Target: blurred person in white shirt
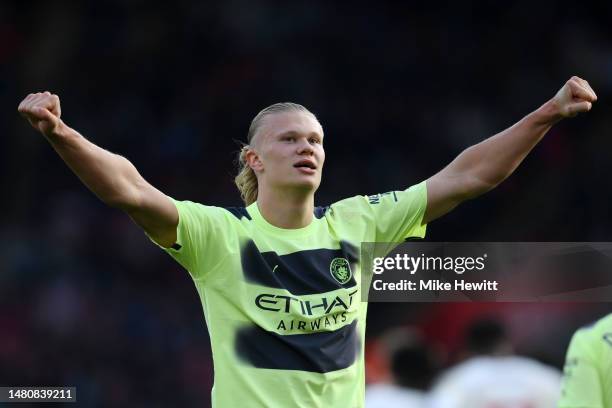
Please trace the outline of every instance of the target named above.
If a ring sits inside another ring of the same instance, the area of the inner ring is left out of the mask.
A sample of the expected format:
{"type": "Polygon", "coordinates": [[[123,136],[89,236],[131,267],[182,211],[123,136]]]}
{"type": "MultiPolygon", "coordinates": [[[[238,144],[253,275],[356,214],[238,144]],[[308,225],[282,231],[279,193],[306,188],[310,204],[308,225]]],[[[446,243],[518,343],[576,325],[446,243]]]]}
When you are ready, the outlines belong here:
{"type": "Polygon", "coordinates": [[[430,404],[431,408],[553,408],[559,396],[561,376],[560,371],[528,358],[514,355],[503,325],[497,321],[488,319],[474,322],[468,329],[466,339],[467,352],[472,356],[446,371],[436,383],[432,392],[430,404]]]}

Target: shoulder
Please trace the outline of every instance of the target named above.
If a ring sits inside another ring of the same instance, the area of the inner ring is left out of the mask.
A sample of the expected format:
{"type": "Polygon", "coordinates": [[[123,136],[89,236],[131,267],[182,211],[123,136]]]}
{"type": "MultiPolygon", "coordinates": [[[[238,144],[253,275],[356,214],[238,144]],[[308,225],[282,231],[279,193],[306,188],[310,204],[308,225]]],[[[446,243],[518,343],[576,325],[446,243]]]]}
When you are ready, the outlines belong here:
{"type": "Polygon", "coordinates": [[[612,313],[611,313],[596,322],[595,323],[596,330],[606,332],[612,332],[612,313]]]}
{"type": "Polygon", "coordinates": [[[578,329],[574,334],[572,341],[587,341],[590,339],[594,340],[597,339],[607,332],[608,333],[612,332],[612,314],[610,314],[596,321],[590,323],[578,329]]]}
{"type": "Polygon", "coordinates": [[[234,218],[240,221],[240,220],[244,219],[250,221],[252,220],[252,218],[245,207],[216,207],[219,208],[222,212],[223,210],[225,215],[231,214],[234,218]]]}
{"type": "Polygon", "coordinates": [[[360,214],[366,213],[369,209],[368,199],[367,196],[361,195],[356,195],[341,200],[327,206],[315,208],[315,215],[317,218],[328,217],[349,217],[360,214]]]}
{"type": "Polygon", "coordinates": [[[367,196],[360,195],[356,195],[333,203],[333,204],[325,206],[315,207],[314,214],[316,219],[324,221],[333,228],[339,228],[343,229],[348,228],[355,234],[354,228],[360,228],[366,225],[372,225],[375,220],[375,214],[370,207],[367,200],[367,196]]]}
{"type": "Polygon", "coordinates": [[[379,208],[384,210],[388,209],[390,205],[403,202],[413,202],[418,203],[426,200],[427,196],[427,189],[426,182],[422,181],[403,190],[394,190],[381,193],[362,195],[357,195],[343,199],[334,203],[330,206],[322,207],[317,207],[321,214],[339,215],[349,214],[351,215],[369,213],[379,208]]]}
{"type": "Polygon", "coordinates": [[[171,198],[178,210],[187,213],[191,213],[197,215],[201,215],[215,217],[220,217],[235,218],[239,220],[242,218],[252,219],[245,207],[223,207],[210,205],[206,205],[201,203],[188,200],[178,200],[171,198]]]}
{"type": "Polygon", "coordinates": [[[612,353],[612,313],[603,318],[579,329],[573,335],[570,345],[570,351],[574,353],[583,353],[594,354],[598,351],[607,351],[608,353],[612,353]]]}
{"type": "Polygon", "coordinates": [[[179,201],[173,199],[179,214],[179,224],[192,228],[203,227],[215,227],[219,230],[230,229],[236,227],[245,222],[248,222],[252,220],[250,215],[245,207],[225,207],[206,205],[200,203],[187,200],[179,201]]]}

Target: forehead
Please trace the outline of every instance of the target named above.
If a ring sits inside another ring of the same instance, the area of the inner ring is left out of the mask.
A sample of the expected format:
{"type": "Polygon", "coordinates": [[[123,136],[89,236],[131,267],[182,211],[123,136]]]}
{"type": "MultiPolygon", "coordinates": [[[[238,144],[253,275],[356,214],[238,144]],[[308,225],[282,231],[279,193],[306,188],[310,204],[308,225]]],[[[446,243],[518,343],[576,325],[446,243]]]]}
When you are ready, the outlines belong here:
{"type": "Polygon", "coordinates": [[[308,135],[314,133],[318,134],[321,137],[323,137],[323,131],[321,126],[317,119],[311,114],[307,112],[303,112],[289,111],[270,114],[263,118],[262,124],[258,133],[262,139],[277,136],[289,132],[308,135]]]}

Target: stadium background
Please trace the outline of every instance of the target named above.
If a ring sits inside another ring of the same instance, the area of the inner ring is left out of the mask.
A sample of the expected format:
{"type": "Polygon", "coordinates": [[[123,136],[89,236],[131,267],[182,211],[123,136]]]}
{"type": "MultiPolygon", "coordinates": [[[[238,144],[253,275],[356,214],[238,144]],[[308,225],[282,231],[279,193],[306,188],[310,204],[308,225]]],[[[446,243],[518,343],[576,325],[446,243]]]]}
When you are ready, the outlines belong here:
{"type": "MultiPolygon", "coordinates": [[[[162,4],[137,0],[97,2],[1,2],[0,7],[0,210],[0,385],[76,385],[83,404],[146,406],[208,405],[212,376],[210,349],[200,303],[187,273],[154,246],[126,216],[103,205],[76,179],[45,141],[15,112],[19,101],[29,92],[49,90],[61,96],[64,120],[95,143],[129,158],[149,181],[170,196],[221,206],[241,204],[232,180],[237,140],[244,140],[251,119],[261,108],[278,101],[298,101],[317,114],[325,129],[327,161],[316,204],[326,204],[351,195],[401,189],[427,178],[454,158],[464,148],[507,127],[546,101],[574,74],[589,80],[600,99],[591,113],[557,125],[507,183],[430,225],[427,239],[433,241],[612,241],[611,190],[610,186],[612,62],[609,1],[595,5],[542,1],[455,3],[450,5],[401,2],[252,1],[240,0],[208,2],[173,1],[162,4]]],[[[401,324],[416,324],[451,356],[460,346],[459,335],[463,326],[477,315],[494,313],[508,325],[518,350],[560,367],[572,330],[611,310],[609,304],[374,304],[369,307],[368,346],[384,329],[401,324]]]]}

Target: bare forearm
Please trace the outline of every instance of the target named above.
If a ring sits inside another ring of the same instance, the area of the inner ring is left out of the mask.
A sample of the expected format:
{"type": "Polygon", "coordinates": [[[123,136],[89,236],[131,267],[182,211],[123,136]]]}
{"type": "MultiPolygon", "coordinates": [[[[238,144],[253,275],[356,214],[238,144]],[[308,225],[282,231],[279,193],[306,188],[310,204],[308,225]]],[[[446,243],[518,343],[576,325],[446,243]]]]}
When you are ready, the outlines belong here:
{"type": "Polygon", "coordinates": [[[449,166],[453,173],[461,175],[465,180],[470,180],[467,184],[465,192],[468,199],[477,196],[495,187],[512,174],[529,153],[560,118],[550,100],[509,128],[463,151],[449,166]]]}
{"type": "Polygon", "coordinates": [[[59,96],[46,91],[28,94],[21,102],[17,110],[30,124],[33,128],[42,133],[59,155],[89,189],[108,205],[122,209],[157,242],[165,247],[171,247],[176,241],[176,231],[178,223],[178,211],[171,199],[144,180],[133,165],[125,158],[107,151],[86,140],[83,136],[63,123],[61,119],[61,106],[59,96]]]}
{"type": "Polygon", "coordinates": [[[427,207],[422,223],[427,223],[449,212],[462,202],[480,195],[492,189],[512,174],[528,154],[554,124],[564,118],[573,116],[590,110],[597,97],[588,82],[574,75],[562,87],[552,99],[511,127],[467,149],[446,167],[427,180],[427,207]]]}
{"type": "Polygon", "coordinates": [[[56,131],[46,137],[54,149],[85,185],[99,198],[108,205],[124,209],[132,208],[138,205],[138,187],[146,183],[131,162],[123,157],[101,148],[90,142],[77,132],[61,122],[56,131]]]}

